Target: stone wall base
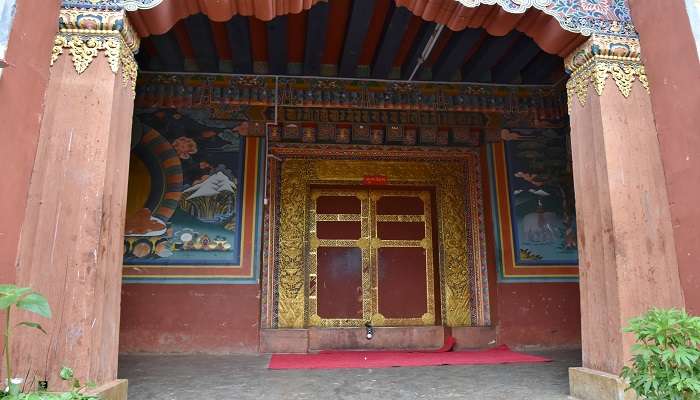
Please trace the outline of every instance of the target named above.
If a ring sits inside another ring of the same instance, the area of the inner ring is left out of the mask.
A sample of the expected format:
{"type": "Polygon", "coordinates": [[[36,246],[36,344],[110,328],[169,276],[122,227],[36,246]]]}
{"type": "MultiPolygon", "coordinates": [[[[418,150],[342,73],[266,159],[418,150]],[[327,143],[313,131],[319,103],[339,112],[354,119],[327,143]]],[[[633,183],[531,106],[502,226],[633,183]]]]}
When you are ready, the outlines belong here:
{"type": "Polygon", "coordinates": [[[124,379],[118,379],[104,384],[88,391],[87,394],[97,396],[102,400],[127,400],[128,386],[128,381],[124,379]]]}
{"type": "Polygon", "coordinates": [[[497,342],[497,333],[495,327],[450,327],[451,335],[456,339],[456,345],[455,350],[474,349],[481,349],[494,346],[497,342]]]}
{"type": "Polygon", "coordinates": [[[615,375],[595,370],[579,367],[581,368],[569,368],[569,375],[570,394],[573,399],[578,400],[637,400],[637,396],[632,391],[625,391],[626,385],[621,378],[615,375]]]}
{"type": "Polygon", "coordinates": [[[309,346],[309,336],[308,329],[261,329],[260,334],[260,353],[307,353],[309,346]]]}
{"type": "MultiPolygon", "coordinates": [[[[260,353],[302,353],[329,350],[350,349],[354,350],[371,349],[403,349],[414,350],[437,349],[443,345],[445,337],[451,333],[441,326],[417,326],[415,327],[375,327],[373,340],[367,340],[365,336],[366,332],[365,328],[320,328],[298,329],[262,329],[260,337],[260,353]]],[[[458,343],[463,342],[462,348],[484,347],[491,339],[490,334],[480,329],[474,331],[464,330],[459,331],[458,343]]]]}
{"type": "Polygon", "coordinates": [[[444,342],[444,328],[440,326],[415,326],[411,327],[374,327],[374,337],[370,340],[366,339],[366,328],[309,328],[309,351],[350,349],[354,350],[369,349],[378,349],[387,350],[396,349],[419,350],[440,348],[444,342]]]}

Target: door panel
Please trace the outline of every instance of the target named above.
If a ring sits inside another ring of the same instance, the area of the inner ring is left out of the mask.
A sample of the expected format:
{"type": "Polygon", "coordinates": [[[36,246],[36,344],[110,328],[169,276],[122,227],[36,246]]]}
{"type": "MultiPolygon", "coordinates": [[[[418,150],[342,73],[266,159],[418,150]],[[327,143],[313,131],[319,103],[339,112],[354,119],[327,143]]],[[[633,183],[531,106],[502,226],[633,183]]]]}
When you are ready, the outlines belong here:
{"type": "Polygon", "coordinates": [[[422,318],[428,311],[427,304],[425,254],[425,249],[418,247],[400,248],[386,247],[377,249],[378,281],[378,312],[386,319],[409,319],[413,320],[422,318]]]}
{"type": "Polygon", "coordinates": [[[335,239],[340,240],[359,240],[362,236],[362,230],[361,221],[346,221],[342,222],[336,221],[317,221],[316,223],[317,235],[318,239],[326,239],[331,240],[335,239]]]}
{"type": "Polygon", "coordinates": [[[308,285],[309,325],[322,327],[345,326],[360,326],[369,321],[378,326],[419,325],[431,325],[435,323],[435,314],[431,207],[431,194],[427,191],[370,189],[366,188],[344,189],[312,188],[308,219],[308,285]]]}
{"type": "Polygon", "coordinates": [[[385,222],[377,221],[377,237],[378,237],[384,240],[421,240],[425,238],[425,222],[385,222]]]}
{"type": "Polygon", "coordinates": [[[363,319],[362,296],[362,252],[360,248],[337,247],[319,247],[317,255],[318,262],[317,289],[319,299],[317,313],[323,319],[363,319]]]}

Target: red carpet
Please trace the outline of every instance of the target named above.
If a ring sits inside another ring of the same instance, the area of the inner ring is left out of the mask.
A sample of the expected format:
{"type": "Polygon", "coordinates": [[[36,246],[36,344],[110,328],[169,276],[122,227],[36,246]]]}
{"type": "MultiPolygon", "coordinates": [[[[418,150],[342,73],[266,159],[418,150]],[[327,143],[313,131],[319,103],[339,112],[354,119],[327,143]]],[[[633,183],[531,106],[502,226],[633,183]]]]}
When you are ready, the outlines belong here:
{"type": "Polygon", "coordinates": [[[384,351],[327,351],[316,354],[272,354],[268,369],[325,369],[350,368],[377,368],[423,366],[456,365],[479,365],[517,363],[538,363],[551,361],[551,359],[511,351],[506,345],[486,350],[452,352],[448,350],[428,352],[384,351]]]}

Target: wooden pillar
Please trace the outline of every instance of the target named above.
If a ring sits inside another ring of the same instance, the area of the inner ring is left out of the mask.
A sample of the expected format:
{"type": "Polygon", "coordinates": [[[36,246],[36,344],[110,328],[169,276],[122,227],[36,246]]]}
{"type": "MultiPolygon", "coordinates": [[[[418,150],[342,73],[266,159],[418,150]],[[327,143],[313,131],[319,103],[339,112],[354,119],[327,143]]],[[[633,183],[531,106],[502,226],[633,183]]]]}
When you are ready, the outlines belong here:
{"type": "Polygon", "coordinates": [[[100,384],[116,379],[117,370],[123,230],[127,187],[136,65],[131,51],[139,46],[122,10],[65,10],[61,11],[61,30],[55,38],[36,159],[32,174],[20,243],[17,274],[17,285],[29,286],[46,295],[53,310],[53,319],[42,322],[49,335],[25,331],[16,337],[13,354],[18,363],[17,374],[31,381],[50,380],[50,389],[61,389],[57,374],[61,366],[73,367],[80,381],[92,381],[100,384]]]}
{"type": "Polygon", "coordinates": [[[567,58],[567,67],[573,74],[567,85],[572,129],[572,148],[579,244],[582,326],[583,368],[571,370],[570,379],[572,396],[584,400],[621,399],[622,382],[615,377],[631,357],[632,335],[622,333],[630,318],[640,315],[652,307],[682,307],[683,303],[664,175],[645,73],[639,58],[639,45],[636,39],[595,36],[567,58]]]}
{"type": "MultiPolygon", "coordinates": [[[[694,6],[692,1],[676,0],[631,0],[629,3],[635,26],[640,36],[640,41],[645,50],[643,58],[652,91],[651,99],[661,150],[671,211],[680,277],[688,312],[700,316],[700,269],[697,262],[700,251],[700,208],[697,204],[700,188],[695,182],[700,182],[700,127],[700,65],[698,55],[700,42],[696,43],[690,17],[694,6]]],[[[695,3],[700,11],[700,2],[695,3]]]]}

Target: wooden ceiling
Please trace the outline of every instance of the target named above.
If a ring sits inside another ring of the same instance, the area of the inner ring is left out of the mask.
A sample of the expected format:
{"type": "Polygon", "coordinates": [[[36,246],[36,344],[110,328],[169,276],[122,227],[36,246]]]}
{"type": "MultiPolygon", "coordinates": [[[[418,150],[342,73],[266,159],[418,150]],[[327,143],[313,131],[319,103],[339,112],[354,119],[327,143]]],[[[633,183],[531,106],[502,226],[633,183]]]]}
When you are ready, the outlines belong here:
{"type": "Polygon", "coordinates": [[[436,23],[425,21],[404,7],[396,6],[392,0],[334,0],[320,3],[301,13],[279,16],[267,22],[251,17],[237,15],[225,22],[213,22],[204,14],[195,14],[179,21],[165,34],[149,36],[143,39],[138,59],[141,70],[149,71],[192,72],[317,76],[387,79],[473,82],[507,84],[551,84],[560,81],[565,75],[561,57],[543,52],[532,39],[515,29],[503,36],[492,36],[482,28],[468,28],[456,32],[444,27],[441,31],[436,23]],[[424,63],[419,61],[425,53],[424,63]]]}

